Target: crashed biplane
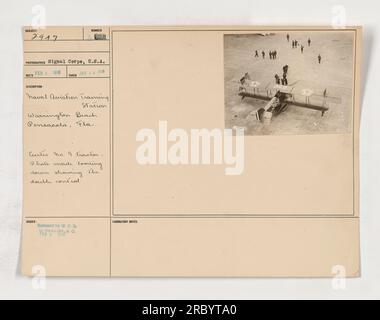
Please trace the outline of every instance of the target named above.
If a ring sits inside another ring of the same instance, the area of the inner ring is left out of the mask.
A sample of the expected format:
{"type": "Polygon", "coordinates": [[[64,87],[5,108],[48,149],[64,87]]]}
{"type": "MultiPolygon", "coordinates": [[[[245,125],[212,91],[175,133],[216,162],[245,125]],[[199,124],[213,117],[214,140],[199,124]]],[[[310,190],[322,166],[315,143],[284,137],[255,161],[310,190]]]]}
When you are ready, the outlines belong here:
{"type": "Polygon", "coordinates": [[[263,107],[255,111],[251,112],[249,116],[254,116],[255,120],[270,122],[273,116],[277,115],[285,111],[289,105],[313,110],[320,111],[322,116],[329,110],[327,102],[341,103],[341,99],[336,97],[327,96],[327,88],[323,93],[319,94],[310,89],[304,89],[297,93],[295,93],[296,85],[283,85],[277,84],[272,87],[271,88],[269,83],[265,88],[260,88],[260,83],[256,81],[252,81],[247,73],[241,80],[240,78],[240,83],[238,95],[243,99],[246,98],[250,98],[267,101],[267,104],[263,107]]]}

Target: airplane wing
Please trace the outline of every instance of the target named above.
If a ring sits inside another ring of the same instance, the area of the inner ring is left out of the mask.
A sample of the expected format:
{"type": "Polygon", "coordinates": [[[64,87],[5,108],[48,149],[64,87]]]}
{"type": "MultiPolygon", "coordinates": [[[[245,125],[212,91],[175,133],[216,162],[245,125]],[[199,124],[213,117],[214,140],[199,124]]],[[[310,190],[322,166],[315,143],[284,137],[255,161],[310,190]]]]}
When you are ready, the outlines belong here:
{"type": "Polygon", "coordinates": [[[325,112],[329,109],[327,106],[312,104],[308,103],[304,103],[293,100],[289,100],[291,101],[287,101],[289,105],[293,105],[299,107],[320,111],[324,113],[325,112]]]}
{"type": "MultiPolygon", "coordinates": [[[[312,93],[309,97],[309,99],[314,101],[318,103],[317,104],[324,101],[329,103],[340,104],[342,103],[342,99],[340,97],[328,96],[330,95],[323,96],[323,94],[318,94],[312,93]]],[[[295,94],[293,93],[294,98],[298,101],[300,101],[305,100],[305,96],[301,94],[297,93],[295,94]]]]}
{"type": "Polygon", "coordinates": [[[270,101],[272,98],[272,97],[265,95],[253,93],[245,91],[241,91],[237,94],[240,96],[241,96],[243,100],[245,97],[249,97],[252,98],[266,101],[270,101]]]}

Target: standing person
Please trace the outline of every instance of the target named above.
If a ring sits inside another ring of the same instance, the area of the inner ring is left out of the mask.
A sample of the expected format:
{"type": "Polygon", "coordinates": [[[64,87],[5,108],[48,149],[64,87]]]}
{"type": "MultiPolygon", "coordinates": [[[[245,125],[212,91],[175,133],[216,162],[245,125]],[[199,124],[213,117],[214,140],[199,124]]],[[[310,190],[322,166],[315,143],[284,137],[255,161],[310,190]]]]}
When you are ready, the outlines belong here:
{"type": "Polygon", "coordinates": [[[276,84],[280,84],[280,78],[277,73],[276,75],[275,73],[275,80],[276,84]]]}
{"type": "Polygon", "coordinates": [[[287,36],[286,35],[287,38],[288,43],[290,39],[290,35],[288,33],[287,36]]]}
{"type": "Polygon", "coordinates": [[[309,48],[311,44],[311,39],[309,37],[308,39],[308,44],[309,48]]]}
{"type": "Polygon", "coordinates": [[[262,58],[265,59],[265,51],[262,51],[262,58]]]}
{"type": "Polygon", "coordinates": [[[327,88],[326,88],[323,93],[323,98],[324,96],[323,100],[323,104],[325,107],[326,103],[327,93],[327,88]]]}
{"type": "Polygon", "coordinates": [[[284,85],[288,85],[288,82],[286,73],[284,73],[283,76],[283,81],[284,85]]]}
{"type": "Polygon", "coordinates": [[[274,59],[277,59],[277,51],[275,49],[274,54],[274,59]]]}
{"type": "Polygon", "coordinates": [[[318,56],[318,61],[320,65],[321,63],[322,58],[320,54],[318,56]]]}
{"type": "Polygon", "coordinates": [[[295,45],[295,41],[293,39],[292,43],[292,47],[294,50],[295,45]]]}
{"type": "Polygon", "coordinates": [[[258,58],[259,57],[258,50],[255,50],[255,58],[258,58]]]}
{"type": "Polygon", "coordinates": [[[302,55],[304,51],[304,46],[302,44],[301,46],[301,51],[302,55]]]}
{"type": "Polygon", "coordinates": [[[272,51],[269,51],[269,56],[271,60],[273,58],[273,54],[272,51]]]}

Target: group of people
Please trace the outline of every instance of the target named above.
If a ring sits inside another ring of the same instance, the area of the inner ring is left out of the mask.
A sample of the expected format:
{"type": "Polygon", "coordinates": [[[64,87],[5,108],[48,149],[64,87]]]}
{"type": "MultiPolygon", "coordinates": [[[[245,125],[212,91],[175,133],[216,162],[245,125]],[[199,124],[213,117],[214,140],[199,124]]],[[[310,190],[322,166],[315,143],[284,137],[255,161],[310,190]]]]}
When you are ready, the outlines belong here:
{"type": "MultiPolygon", "coordinates": [[[[294,49],[300,47],[301,52],[303,55],[305,47],[297,40],[292,40],[292,48],[294,49]]],[[[308,47],[310,47],[312,42],[310,36],[307,41],[308,47]]],[[[320,53],[318,56],[318,63],[321,64],[322,58],[320,53]]],[[[290,42],[290,36],[288,33],[286,36],[288,42],[290,42]]]]}
{"type": "Polygon", "coordinates": [[[281,85],[279,84],[287,86],[288,84],[287,74],[288,74],[289,67],[290,66],[287,65],[283,66],[283,75],[281,79],[278,74],[275,74],[275,80],[276,84],[281,85]]]}
{"type": "Polygon", "coordinates": [[[269,51],[270,60],[271,59],[277,59],[277,51],[276,50],[274,51],[269,51]]]}
{"type": "MultiPolygon", "coordinates": [[[[275,81],[277,85],[282,85],[287,86],[288,84],[288,77],[287,79],[289,67],[290,66],[287,65],[283,66],[283,74],[281,78],[278,74],[275,74],[275,81]]],[[[294,49],[300,47],[301,52],[303,55],[305,47],[297,40],[292,40],[292,48],[294,49]]],[[[277,59],[277,50],[273,50],[275,51],[269,51],[269,57],[272,61],[273,60],[277,59]]],[[[240,79],[240,82],[243,86],[246,80],[250,80],[250,77],[248,73],[246,73],[243,78],[240,79]]],[[[260,57],[259,51],[255,49],[255,56],[254,54],[255,59],[260,57]]],[[[261,54],[261,55],[264,60],[266,56],[266,52],[262,49],[261,54]]],[[[321,64],[322,58],[321,54],[319,54],[318,57],[318,63],[321,64]]],[[[307,41],[308,47],[310,47],[312,42],[310,38],[310,36],[307,41]]],[[[288,42],[290,42],[290,36],[288,33],[286,36],[288,42]]]]}
{"type": "MultiPolygon", "coordinates": [[[[273,50],[275,51],[269,51],[269,57],[272,61],[273,60],[277,59],[277,50],[273,50]]],[[[266,56],[266,52],[263,50],[262,49],[261,55],[264,60],[266,56]]],[[[259,54],[258,50],[255,50],[255,58],[259,58],[259,54]]]]}
{"type": "MultiPolygon", "coordinates": [[[[292,47],[293,49],[298,47],[300,43],[299,44],[298,40],[292,40],[292,47]]],[[[309,48],[311,45],[311,41],[310,36],[307,41],[309,48]]],[[[288,34],[286,35],[288,43],[290,40],[290,35],[288,34]]],[[[302,48],[303,48],[302,44],[301,47],[302,48]]]]}

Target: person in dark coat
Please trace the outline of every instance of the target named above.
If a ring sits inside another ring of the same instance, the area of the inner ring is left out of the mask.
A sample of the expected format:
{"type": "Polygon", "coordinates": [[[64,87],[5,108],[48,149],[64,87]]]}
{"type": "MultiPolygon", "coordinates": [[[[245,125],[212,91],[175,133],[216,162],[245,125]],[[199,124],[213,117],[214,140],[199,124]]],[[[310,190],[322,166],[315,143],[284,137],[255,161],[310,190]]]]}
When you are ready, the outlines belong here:
{"type": "Polygon", "coordinates": [[[276,84],[280,84],[280,78],[277,73],[276,75],[275,73],[275,80],[276,84]]]}
{"type": "Polygon", "coordinates": [[[286,74],[284,74],[283,77],[282,81],[283,80],[282,82],[284,83],[282,84],[287,86],[288,84],[288,82],[286,74]]]}

